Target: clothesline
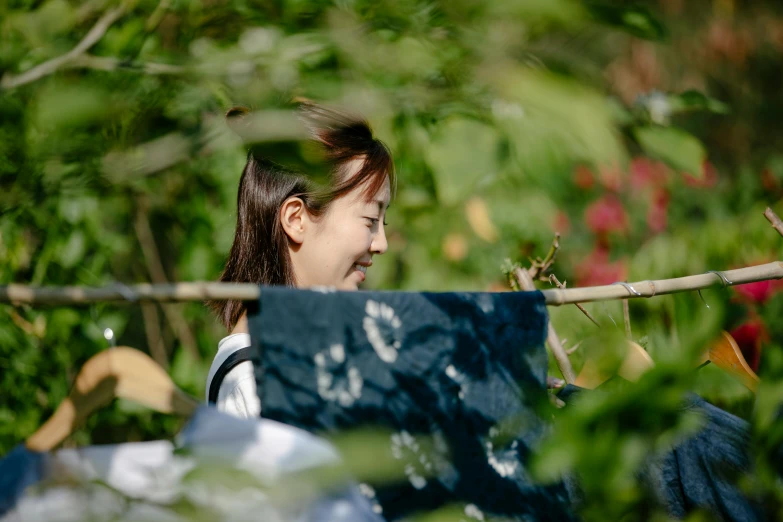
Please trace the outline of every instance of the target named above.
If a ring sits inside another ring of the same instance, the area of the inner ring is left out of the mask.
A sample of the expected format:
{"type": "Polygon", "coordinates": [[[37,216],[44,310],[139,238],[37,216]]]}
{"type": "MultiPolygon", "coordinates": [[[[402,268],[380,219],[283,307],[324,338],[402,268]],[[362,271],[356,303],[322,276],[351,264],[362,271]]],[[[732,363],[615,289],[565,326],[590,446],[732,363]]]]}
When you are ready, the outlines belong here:
{"type": "MultiPolygon", "coordinates": [[[[187,282],[168,284],[140,284],[128,285],[117,283],[101,287],[73,286],[35,286],[16,284],[0,286],[0,302],[22,305],[73,305],[115,301],[135,302],[139,301],[180,302],[214,300],[234,300],[251,301],[259,299],[261,290],[258,285],[245,283],[187,282]]],[[[558,306],[568,304],[655,296],[703,289],[715,286],[728,286],[783,278],[783,262],[776,261],[766,264],[724,271],[716,271],[676,278],[657,280],[648,280],[630,283],[619,282],[609,285],[591,287],[542,290],[547,306],[558,306]]]]}

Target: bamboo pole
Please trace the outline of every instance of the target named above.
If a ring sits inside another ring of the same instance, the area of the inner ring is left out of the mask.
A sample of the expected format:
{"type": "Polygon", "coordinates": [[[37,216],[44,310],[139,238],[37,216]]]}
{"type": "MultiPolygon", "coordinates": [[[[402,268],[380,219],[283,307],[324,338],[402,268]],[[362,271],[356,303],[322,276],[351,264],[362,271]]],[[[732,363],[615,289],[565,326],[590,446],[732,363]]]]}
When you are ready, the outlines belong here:
{"type": "Polygon", "coordinates": [[[69,286],[55,287],[39,287],[15,284],[0,287],[0,302],[9,302],[15,304],[32,304],[53,305],[86,304],[98,302],[119,301],[134,302],[138,301],[175,302],[217,300],[237,300],[248,301],[257,300],[260,295],[259,285],[239,283],[189,282],[153,285],[149,284],[139,284],[133,285],[115,284],[102,287],[69,286]]]}
{"type": "Polygon", "coordinates": [[[783,222],[770,207],[767,207],[764,213],[764,215],[771,224],[774,229],[783,237],[783,222]]]}
{"type": "MultiPolygon", "coordinates": [[[[576,375],[571,365],[567,354],[550,320],[548,322],[547,342],[566,383],[572,384],[576,379],[576,375]]],[[[521,268],[514,269],[514,275],[520,288],[524,291],[532,291],[536,290],[533,280],[529,272],[521,268]]]]}
{"type": "MultiPolygon", "coordinates": [[[[53,287],[15,284],[0,286],[0,302],[22,305],[70,305],[112,301],[146,301],[173,302],[219,300],[231,300],[252,301],[260,298],[260,286],[248,283],[188,282],[159,285],[145,284],[128,285],[116,284],[100,287],[68,286],[53,287]]],[[[713,272],[677,278],[629,283],[627,287],[619,285],[542,290],[547,305],[554,306],[577,303],[656,296],[717,286],[727,286],[783,278],[783,262],[775,261],[766,264],[720,272],[723,277],[713,272]]]]}
{"type": "Polygon", "coordinates": [[[698,290],[714,286],[729,286],[767,280],[783,278],[783,264],[779,260],[766,264],[720,272],[711,272],[677,278],[629,283],[626,287],[620,284],[590,287],[563,289],[548,289],[542,291],[548,306],[557,306],[567,304],[642,297],[651,297],[686,291],[698,290]]]}

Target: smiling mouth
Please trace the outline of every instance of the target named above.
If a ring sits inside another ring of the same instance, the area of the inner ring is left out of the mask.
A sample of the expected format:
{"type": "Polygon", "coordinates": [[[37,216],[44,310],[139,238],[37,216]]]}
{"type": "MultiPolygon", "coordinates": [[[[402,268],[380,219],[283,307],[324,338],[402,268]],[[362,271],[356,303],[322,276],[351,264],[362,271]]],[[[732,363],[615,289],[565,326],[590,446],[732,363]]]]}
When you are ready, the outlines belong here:
{"type": "Polygon", "coordinates": [[[355,269],[363,273],[365,275],[368,267],[361,265],[355,264],[353,265],[355,269]]]}

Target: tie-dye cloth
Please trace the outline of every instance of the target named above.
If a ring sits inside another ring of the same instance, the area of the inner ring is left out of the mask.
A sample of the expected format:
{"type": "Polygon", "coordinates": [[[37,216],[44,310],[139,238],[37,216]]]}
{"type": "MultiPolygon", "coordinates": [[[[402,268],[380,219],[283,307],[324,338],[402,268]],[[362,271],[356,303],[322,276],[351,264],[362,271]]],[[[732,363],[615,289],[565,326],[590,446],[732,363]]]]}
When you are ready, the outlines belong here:
{"type": "Polygon", "coordinates": [[[465,293],[343,292],[263,287],[258,309],[249,315],[262,416],[319,433],[370,427],[388,430],[386,451],[399,463],[405,479],[392,484],[365,486],[361,489],[378,503],[375,508],[391,520],[416,512],[454,505],[464,511],[464,520],[492,520],[495,516],[516,520],[571,520],[565,489],[560,485],[545,488],[533,484],[524,467],[531,450],[549,428],[537,411],[546,401],[547,356],[544,347],[548,319],[543,296],[538,292],[492,294],[465,293]]]}

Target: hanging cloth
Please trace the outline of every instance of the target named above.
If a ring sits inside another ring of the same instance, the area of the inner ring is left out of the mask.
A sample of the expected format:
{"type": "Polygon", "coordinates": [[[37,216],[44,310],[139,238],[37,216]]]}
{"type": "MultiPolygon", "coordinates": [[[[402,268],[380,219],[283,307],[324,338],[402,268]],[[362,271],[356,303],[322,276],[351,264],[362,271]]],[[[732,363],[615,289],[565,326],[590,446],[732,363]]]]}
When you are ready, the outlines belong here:
{"type": "MultiPolygon", "coordinates": [[[[684,397],[681,407],[682,411],[699,416],[701,426],[699,430],[670,448],[650,457],[640,471],[640,481],[655,492],[655,497],[669,516],[678,520],[685,519],[696,510],[706,511],[717,520],[729,522],[749,522],[765,520],[760,504],[745,494],[738,485],[738,479],[752,471],[749,454],[750,444],[750,427],[747,422],[707,402],[697,394],[689,393],[684,397]]],[[[566,403],[565,408],[579,408],[579,397],[584,394],[609,393],[601,388],[594,390],[588,390],[568,384],[557,393],[558,397],[566,403]]],[[[575,504],[581,502],[582,494],[576,480],[569,480],[569,491],[575,504]]],[[[611,382],[615,392],[621,393],[626,383],[622,381],[611,382]]]]}
{"type": "Polygon", "coordinates": [[[263,287],[257,312],[248,318],[256,361],[257,388],[262,404],[262,416],[314,432],[336,433],[357,428],[382,428],[389,431],[388,449],[404,470],[405,480],[373,489],[385,517],[391,520],[413,513],[459,502],[476,517],[497,515],[519,520],[571,520],[565,488],[560,484],[545,488],[532,483],[525,468],[528,456],[549,427],[535,410],[546,398],[547,355],[544,346],[549,316],[541,292],[473,293],[344,292],[263,287]]]}

